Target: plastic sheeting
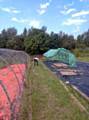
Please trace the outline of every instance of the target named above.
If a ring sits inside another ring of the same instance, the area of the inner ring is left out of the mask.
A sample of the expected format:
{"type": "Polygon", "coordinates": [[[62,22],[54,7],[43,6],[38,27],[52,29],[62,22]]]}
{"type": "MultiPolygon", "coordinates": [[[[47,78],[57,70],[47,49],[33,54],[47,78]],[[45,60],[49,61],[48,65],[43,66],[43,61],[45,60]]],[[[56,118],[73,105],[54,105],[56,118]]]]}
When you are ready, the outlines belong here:
{"type": "Polygon", "coordinates": [[[63,48],[59,48],[57,49],[51,49],[47,51],[47,52],[43,54],[48,60],[55,60],[63,62],[67,64],[71,67],[75,67],[76,65],[76,59],[75,55],[70,52],[69,50],[63,48]]]}

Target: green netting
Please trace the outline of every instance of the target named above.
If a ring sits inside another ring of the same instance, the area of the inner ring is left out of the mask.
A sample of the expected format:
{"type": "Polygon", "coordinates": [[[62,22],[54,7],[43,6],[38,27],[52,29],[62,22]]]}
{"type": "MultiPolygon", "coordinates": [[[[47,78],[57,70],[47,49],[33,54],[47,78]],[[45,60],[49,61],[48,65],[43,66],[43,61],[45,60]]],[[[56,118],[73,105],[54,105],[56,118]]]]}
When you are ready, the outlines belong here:
{"type": "Polygon", "coordinates": [[[47,51],[47,52],[43,54],[47,59],[52,60],[57,60],[63,62],[67,64],[71,67],[75,67],[76,65],[76,59],[74,55],[75,54],[73,54],[68,50],[63,48],[59,48],[57,49],[51,49],[47,51]]]}

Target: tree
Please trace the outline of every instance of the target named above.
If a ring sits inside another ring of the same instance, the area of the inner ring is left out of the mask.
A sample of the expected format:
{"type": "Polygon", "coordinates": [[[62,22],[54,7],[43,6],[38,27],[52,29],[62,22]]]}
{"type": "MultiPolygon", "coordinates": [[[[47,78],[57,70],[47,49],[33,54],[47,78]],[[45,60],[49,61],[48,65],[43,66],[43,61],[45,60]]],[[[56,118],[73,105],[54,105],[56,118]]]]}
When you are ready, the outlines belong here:
{"type": "Polygon", "coordinates": [[[48,31],[47,30],[47,27],[46,26],[42,26],[41,30],[44,32],[48,31]]]}
{"type": "Polygon", "coordinates": [[[85,49],[85,47],[89,47],[89,29],[88,31],[83,33],[84,34],[78,35],[77,40],[77,47],[79,47],[83,46],[85,49]]]}
{"type": "Polygon", "coordinates": [[[13,26],[12,28],[8,28],[7,30],[7,34],[8,38],[10,38],[11,39],[17,35],[17,31],[13,26]]]}
{"type": "Polygon", "coordinates": [[[17,31],[13,26],[12,28],[8,28],[6,32],[7,34],[7,40],[8,38],[6,45],[7,49],[8,48],[14,49],[14,44],[15,46],[16,40],[17,31]]]}
{"type": "Polygon", "coordinates": [[[7,32],[4,28],[1,32],[0,39],[0,47],[2,48],[6,48],[7,40],[8,42],[7,32]]]}
{"type": "Polygon", "coordinates": [[[50,37],[51,39],[50,44],[50,48],[55,49],[53,48],[58,48],[59,47],[59,43],[58,34],[57,34],[53,32],[51,32],[50,37]]]}
{"type": "Polygon", "coordinates": [[[48,34],[47,32],[47,28],[48,27],[44,26],[40,29],[35,28],[31,27],[31,28],[27,30],[25,27],[24,29],[22,33],[23,34],[18,35],[17,32],[17,31],[14,27],[10,28],[6,29],[8,30],[3,29],[1,32],[0,37],[0,47],[3,48],[9,48],[19,50],[24,50],[29,53],[34,54],[42,54],[48,50],[51,49],[60,48],[58,47],[63,47],[70,50],[75,49],[75,47],[80,48],[84,48],[89,47],[89,30],[80,35],[77,36],[77,40],[75,40],[73,35],[69,35],[61,31],[58,33],[51,32],[51,34],[48,34]]]}
{"type": "Polygon", "coordinates": [[[28,32],[26,28],[24,28],[24,30],[22,34],[23,37],[25,38],[27,36],[27,32],[28,32]]]}
{"type": "Polygon", "coordinates": [[[38,54],[42,53],[48,49],[49,45],[49,40],[50,42],[49,37],[50,39],[49,35],[40,29],[38,29],[32,28],[28,37],[27,36],[24,42],[25,48],[25,50],[29,53],[34,54],[38,54]]]}

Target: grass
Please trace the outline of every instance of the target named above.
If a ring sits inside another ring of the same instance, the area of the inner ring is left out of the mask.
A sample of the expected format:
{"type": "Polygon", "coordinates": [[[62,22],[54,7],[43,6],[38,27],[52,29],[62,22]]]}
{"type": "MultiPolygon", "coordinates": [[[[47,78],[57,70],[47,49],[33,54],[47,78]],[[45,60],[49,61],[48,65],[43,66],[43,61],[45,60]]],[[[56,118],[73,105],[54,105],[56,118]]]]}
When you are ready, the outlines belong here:
{"type": "MultiPolygon", "coordinates": [[[[40,63],[39,66],[31,67],[30,71],[28,72],[28,76],[24,90],[23,96],[22,97],[20,113],[19,120],[89,120],[89,116],[86,112],[81,109],[75,101],[75,100],[71,98],[70,94],[71,92],[74,94],[72,90],[69,92],[66,91],[58,78],[42,63],[40,63]]],[[[83,103],[85,104],[82,104],[87,106],[87,109],[89,106],[89,104],[85,103],[85,100],[83,103]]]]}
{"type": "Polygon", "coordinates": [[[78,57],[78,60],[85,62],[89,62],[89,56],[81,56],[83,57],[78,57]]]}
{"type": "Polygon", "coordinates": [[[28,68],[26,76],[27,76],[26,81],[24,84],[24,89],[21,101],[20,111],[19,115],[18,120],[32,120],[32,109],[31,96],[31,91],[32,93],[31,86],[30,73],[30,65],[29,63],[29,68],[28,68]]]}
{"type": "Polygon", "coordinates": [[[73,52],[78,59],[78,60],[86,62],[89,62],[89,48],[77,49],[77,47],[74,51],[73,49],[73,52]]]}
{"type": "Polygon", "coordinates": [[[50,72],[43,64],[39,64],[41,65],[35,67],[33,71],[31,71],[30,77],[32,85],[32,117],[33,120],[89,120],[89,116],[82,110],[78,107],[75,101],[70,97],[70,93],[68,93],[60,83],[57,77],[50,72]]]}
{"type": "Polygon", "coordinates": [[[71,93],[73,93],[74,97],[75,95],[76,97],[86,109],[88,112],[89,110],[89,101],[85,99],[82,95],[79,94],[81,93],[79,93],[75,90],[69,85],[68,87],[71,93]]]}

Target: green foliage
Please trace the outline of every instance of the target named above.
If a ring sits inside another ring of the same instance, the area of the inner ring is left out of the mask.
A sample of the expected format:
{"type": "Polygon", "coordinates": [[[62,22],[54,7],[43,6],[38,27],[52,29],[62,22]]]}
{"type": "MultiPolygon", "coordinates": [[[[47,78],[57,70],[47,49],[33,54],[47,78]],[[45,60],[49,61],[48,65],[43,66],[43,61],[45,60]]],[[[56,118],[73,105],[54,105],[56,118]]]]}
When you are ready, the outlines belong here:
{"type": "Polygon", "coordinates": [[[86,49],[80,48],[76,48],[76,49],[72,51],[77,57],[89,57],[89,48],[84,48],[86,49]]]}
{"type": "MultiPolygon", "coordinates": [[[[29,53],[32,54],[42,54],[48,50],[51,49],[62,48],[60,47],[65,48],[71,50],[75,50],[73,49],[77,48],[81,49],[80,48],[86,49],[84,48],[89,47],[89,30],[80,35],[79,34],[76,41],[73,35],[69,35],[61,31],[58,33],[51,32],[49,35],[47,32],[47,28],[48,27],[44,26],[40,29],[34,28],[33,27],[27,30],[25,27],[23,31],[20,35],[17,35],[17,31],[14,27],[10,28],[6,29],[8,30],[4,29],[2,30],[0,36],[0,48],[9,48],[19,50],[24,50],[29,53]]],[[[79,56],[79,52],[74,52],[78,55],[76,56],[79,56]]]]}
{"type": "Polygon", "coordinates": [[[78,57],[80,56],[80,52],[79,49],[76,49],[73,51],[77,58],[78,57]]]}
{"type": "Polygon", "coordinates": [[[83,33],[84,34],[78,35],[77,40],[78,47],[82,48],[81,47],[80,45],[82,45],[84,49],[84,47],[89,47],[89,29],[88,31],[83,33]]]}
{"type": "Polygon", "coordinates": [[[30,33],[31,34],[27,36],[24,42],[26,52],[33,54],[37,54],[45,52],[48,48],[49,42],[50,42],[50,38],[49,35],[42,30],[38,29],[32,29],[30,33]]]}

